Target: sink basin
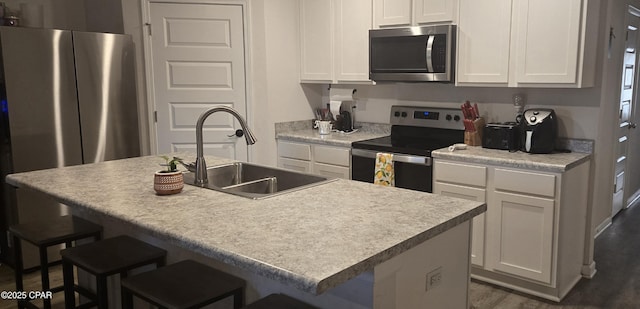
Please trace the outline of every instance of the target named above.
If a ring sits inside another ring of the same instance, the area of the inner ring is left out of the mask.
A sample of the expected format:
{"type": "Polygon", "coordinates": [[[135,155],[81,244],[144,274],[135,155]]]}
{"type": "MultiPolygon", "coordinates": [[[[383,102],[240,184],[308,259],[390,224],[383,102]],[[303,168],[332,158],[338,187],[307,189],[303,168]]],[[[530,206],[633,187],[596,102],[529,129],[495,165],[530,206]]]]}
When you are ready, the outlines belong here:
{"type": "MultiPolygon", "coordinates": [[[[208,167],[207,171],[208,183],[202,187],[254,199],[259,199],[282,194],[318,185],[335,180],[325,177],[270,167],[241,162],[226,164],[208,167]]],[[[195,176],[193,172],[184,173],[184,180],[186,184],[197,186],[195,183],[195,176]]]]}

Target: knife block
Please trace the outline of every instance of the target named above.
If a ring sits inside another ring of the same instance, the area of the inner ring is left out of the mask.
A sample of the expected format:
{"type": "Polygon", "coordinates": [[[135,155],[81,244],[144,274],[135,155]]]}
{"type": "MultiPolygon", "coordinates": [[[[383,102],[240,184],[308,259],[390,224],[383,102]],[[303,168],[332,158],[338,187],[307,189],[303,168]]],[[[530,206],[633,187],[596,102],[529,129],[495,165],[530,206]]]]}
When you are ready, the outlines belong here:
{"type": "Polygon", "coordinates": [[[466,145],[473,146],[482,146],[482,131],[485,125],[485,123],[484,119],[480,117],[480,118],[475,119],[473,122],[475,130],[476,131],[465,131],[464,134],[464,142],[466,145]]]}

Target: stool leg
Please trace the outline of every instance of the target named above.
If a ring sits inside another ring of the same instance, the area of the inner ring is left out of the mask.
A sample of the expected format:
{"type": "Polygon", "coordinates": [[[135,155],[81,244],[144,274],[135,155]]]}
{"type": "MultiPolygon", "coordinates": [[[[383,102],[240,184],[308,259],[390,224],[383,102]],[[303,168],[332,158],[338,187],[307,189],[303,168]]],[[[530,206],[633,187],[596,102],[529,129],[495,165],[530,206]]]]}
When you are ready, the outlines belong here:
{"type": "Polygon", "coordinates": [[[233,303],[234,309],[238,309],[243,307],[244,305],[244,288],[240,288],[234,292],[233,297],[234,298],[233,303]]]}
{"type": "Polygon", "coordinates": [[[132,309],[133,307],[133,296],[125,287],[121,286],[121,287],[122,309],[132,309]]]}
{"type": "Polygon", "coordinates": [[[63,259],[63,281],[64,285],[65,307],[67,309],[75,309],[74,281],[74,277],[73,264],[63,259]]]}
{"type": "MultiPolygon", "coordinates": [[[[47,248],[48,247],[44,246],[39,247],[40,259],[41,282],[42,286],[42,291],[48,291],[50,287],[49,284],[49,278],[48,259],[47,248]]],[[[51,309],[51,303],[50,299],[43,299],[43,303],[44,309],[51,309]]]]}
{"type": "Polygon", "coordinates": [[[97,289],[96,287],[97,292],[98,302],[98,309],[108,309],[108,304],[107,283],[107,277],[105,276],[96,276],[97,280],[97,289]]]}
{"type": "MultiPolygon", "coordinates": [[[[21,243],[20,239],[14,235],[13,238],[14,251],[15,273],[14,271],[15,279],[16,291],[23,291],[23,267],[21,243]]],[[[24,308],[22,301],[18,300],[18,308],[20,309],[24,308]]]]}

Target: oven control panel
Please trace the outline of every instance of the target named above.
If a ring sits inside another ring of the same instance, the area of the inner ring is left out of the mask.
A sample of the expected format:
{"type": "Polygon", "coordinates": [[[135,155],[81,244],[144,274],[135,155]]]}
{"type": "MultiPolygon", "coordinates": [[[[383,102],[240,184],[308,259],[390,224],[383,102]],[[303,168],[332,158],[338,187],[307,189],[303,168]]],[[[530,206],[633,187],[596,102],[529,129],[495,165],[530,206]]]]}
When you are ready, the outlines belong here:
{"type": "Polygon", "coordinates": [[[391,107],[390,125],[396,125],[426,127],[449,129],[464,130],[462,110],[456,109],[430,107],[412,106],[403,106],[395,105],[391,107]]]}

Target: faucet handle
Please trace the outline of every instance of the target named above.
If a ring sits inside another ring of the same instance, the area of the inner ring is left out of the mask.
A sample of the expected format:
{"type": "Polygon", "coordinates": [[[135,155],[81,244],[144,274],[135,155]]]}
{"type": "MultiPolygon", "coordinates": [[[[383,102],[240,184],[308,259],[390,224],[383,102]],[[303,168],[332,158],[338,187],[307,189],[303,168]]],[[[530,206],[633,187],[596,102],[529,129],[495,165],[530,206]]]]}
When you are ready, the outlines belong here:
{"type": "Polygon", "coordinates": [[[244,135],[244,131],[241,129],[237,129],[234,134],[228,135],[226,136],[231,137],[242,137],[244,135]]]}
{"type": "Polygon", "coordinates": [[[185,167],[188,171],[193,172],[195,173],[196,169],[196,164],[195,162],[187,163],[182,162],[184,161],[179,161],[179,163],[185,167]]]}

